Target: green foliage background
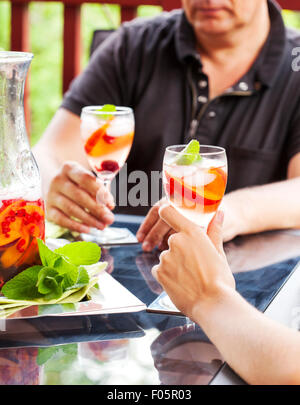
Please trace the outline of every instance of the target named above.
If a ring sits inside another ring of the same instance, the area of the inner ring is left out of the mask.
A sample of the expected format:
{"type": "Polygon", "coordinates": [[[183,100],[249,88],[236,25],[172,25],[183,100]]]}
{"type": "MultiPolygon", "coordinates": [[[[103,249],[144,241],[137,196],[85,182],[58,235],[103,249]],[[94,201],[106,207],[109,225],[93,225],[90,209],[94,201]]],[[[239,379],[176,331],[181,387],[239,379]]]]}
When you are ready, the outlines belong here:
{"type": "MultiPolygon", "coordinates": [[[[31,130],[31,141],[33,145],[37,142],[50,121],[54,113],[60,104],[62,97],[62,43],[63,21],[63,5],[56,2],[35,2],[30,4],[30,28],[31,50],[34,54],[30,72],[30,100],[32,125],[31,130]]],[[[83,43],[82,66],[84,67],[88,61],[89,49],[93,31],[100,28],[104,29],[115,28],[120,24],[120,8],[116,5],[84,4],[82,8],[82,35],[83,43]]],[[[9,50],[10,24],[10,2],[0,0],[0,50],[9,50]]],[[[284,11],[284,18],[287,25],[300,29],[300,13],[284,11]]],[[[139,6],[138,15],[143,17],[152,16],[161,12],[161,8],[152,6],[139,6]]]]}

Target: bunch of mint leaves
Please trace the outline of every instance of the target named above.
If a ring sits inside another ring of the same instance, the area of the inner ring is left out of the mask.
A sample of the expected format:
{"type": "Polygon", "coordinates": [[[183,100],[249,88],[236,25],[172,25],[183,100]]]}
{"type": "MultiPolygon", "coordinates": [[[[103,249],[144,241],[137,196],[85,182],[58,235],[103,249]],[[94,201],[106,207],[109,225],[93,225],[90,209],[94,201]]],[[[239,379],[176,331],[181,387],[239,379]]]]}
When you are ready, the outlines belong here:
{"type": "Polygon", "coordinates": [[[89,284],[90,278],[88,272],[84,266],[95,264],[100,260],[101,254],[101,249],[97,244],[90,242],[74,242],[58,248],[53,251],[49,249],[41,239],[38,239],[39,252],[42,265],[36,265],[28,268],[17,275],[5,283],[0,292],[8,299],[21,300],[33,300],[38,298],[42,298],[47,301],[60,298],[64,292],[73,289],[81,288],[89,284]]]}

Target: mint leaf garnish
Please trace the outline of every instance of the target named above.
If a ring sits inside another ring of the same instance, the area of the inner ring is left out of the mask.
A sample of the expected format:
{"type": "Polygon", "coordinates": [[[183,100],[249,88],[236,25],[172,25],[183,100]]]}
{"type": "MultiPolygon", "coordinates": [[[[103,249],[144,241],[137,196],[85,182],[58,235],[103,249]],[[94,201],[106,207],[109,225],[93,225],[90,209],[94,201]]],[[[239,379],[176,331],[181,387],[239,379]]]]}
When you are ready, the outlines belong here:
{"type": "Polygon", "coordinates": [[[190,165],[194,163],[198,162],[201,160],[200,149],[200,143],[196,140],[192,139],[189,143],[178,155],[175,160],[175,164],[180,165],[190,165]]]}
{"type": "Polygon", "coordinates": [[[106,114],[110,112],[115,112],[116,110],[116,106],[111,104],[107,104],[103,105],[101,109],[97,110],[100,112],[106,113],[102,115],[100,113],[100,117],[101,115],[102,117],[107,119],[112,117],[114,115],[106,114]]]}
{"type": "Polygon", "coordinates": [[[115,112],[116,110],[116,106],[111,104],[106,104],[104,105],[103,105],[101,109],[98,111],[109,112],[115,112]]]}

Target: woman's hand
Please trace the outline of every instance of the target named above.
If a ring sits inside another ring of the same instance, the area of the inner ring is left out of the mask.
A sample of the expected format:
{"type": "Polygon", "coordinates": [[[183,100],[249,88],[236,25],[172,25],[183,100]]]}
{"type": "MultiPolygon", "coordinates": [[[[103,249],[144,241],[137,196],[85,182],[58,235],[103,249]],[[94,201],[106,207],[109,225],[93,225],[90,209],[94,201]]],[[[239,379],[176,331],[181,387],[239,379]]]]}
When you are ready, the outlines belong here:
{"type": "Polygon", "coordinates": [[[88,233],[91,226],[102,230],[114,221],[114,216],[111,211],[114,207],[114,201],[112,196],[102,183],[90,172],[77,163],[69,161],[65,163],[61,169],[51,182],[46,200],[46,207],[47,219],[73,231],[88,233]]]}
{"type": "Polygon", "coordinates": [[[222,226],[223,220],[223,212],[218,212],[209,226],[207,234],[199,227],[188,220],[180,214],[171,206],[162,206],[159,210],[160,217],[168,226],[177,232],[168,238],[169,250],[162,252],[160,256],[160,264],[153,267],[152,272],[154,276],[163,287],[176,307],[192,320],[194,312],[199,309],[201,303],[213,300],[218,300],[224,289],[235,289],[235,282],[232,273],[228,265],[223,248],[222,226]]]}

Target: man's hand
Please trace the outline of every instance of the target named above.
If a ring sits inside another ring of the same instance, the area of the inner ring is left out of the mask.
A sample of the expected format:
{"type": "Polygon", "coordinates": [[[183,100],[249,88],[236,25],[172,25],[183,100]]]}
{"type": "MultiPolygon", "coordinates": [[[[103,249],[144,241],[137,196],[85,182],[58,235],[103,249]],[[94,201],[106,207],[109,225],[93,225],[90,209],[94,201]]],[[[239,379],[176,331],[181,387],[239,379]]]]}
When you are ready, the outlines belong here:
{"type": "Polygon", "coordinates": [[[166,203],[166,199],[164,198],[156,203],[150,210],[147,215],[144,221],[140,227],[136,235],[139,242],[142,243],[142,247],[145,252],[151,252],[157,245],[160,250],[164,250],[168,248],[168,240],[169,236],[173,234],[174,230],[165,222],[160,218],[159,213],[159,209],[162,205],[166,203]]]}
{"type": "Polygon", "coordinates": [[[192,319],[195,311],[201,303],[219,299],[222,291],[235,288],[235,282],[231,271],[228,265],[223,248],[222,232],[223,212],[218,212],[209,226],[207,234],[200,228],[192,223],[170,206],[162,206],[159,211],[160,216],[176,233],[169,237],[169,250],[162,252],[160,256],[160,264],[153,267],[152,272],[154,276],[163,287],[176,307],[186,315],[192,319]]]}
{"type": "Polygon", "coordinates": [[[69,161],[65,163],[61,169],[51,182],[46,200],[46,207],[47,219],[56,223],[73,231],[88,233],[90,227],[95,227],[101,230],[114,221],[114,216],[111,211],[114,207],[114,203],[112,195],[108,192],[104,185],[90,172],[77,163],[69,161]]]}
{"type": "MultiPolygon", "coordinates": [[[[142,249],[147,252],[152,251],[157,246],[160,250],[164,250],[168,248],[168,238],[176,232],[166,223],[159,217],[159,208],[167,202],[166,198],[163,198],[154,205],[150,210],[138,231],[136,236],[139,242],[142,243],[142,249]]],[[[244,222],[239,201],[234,195],[233,199],[230,193],[229,195],[224,196],[222,204],[222,210],[225,214],[223,228],[223,241],[226,242],[233,239],[241,233],[242,233],[242,226],[244,222]]]]}

